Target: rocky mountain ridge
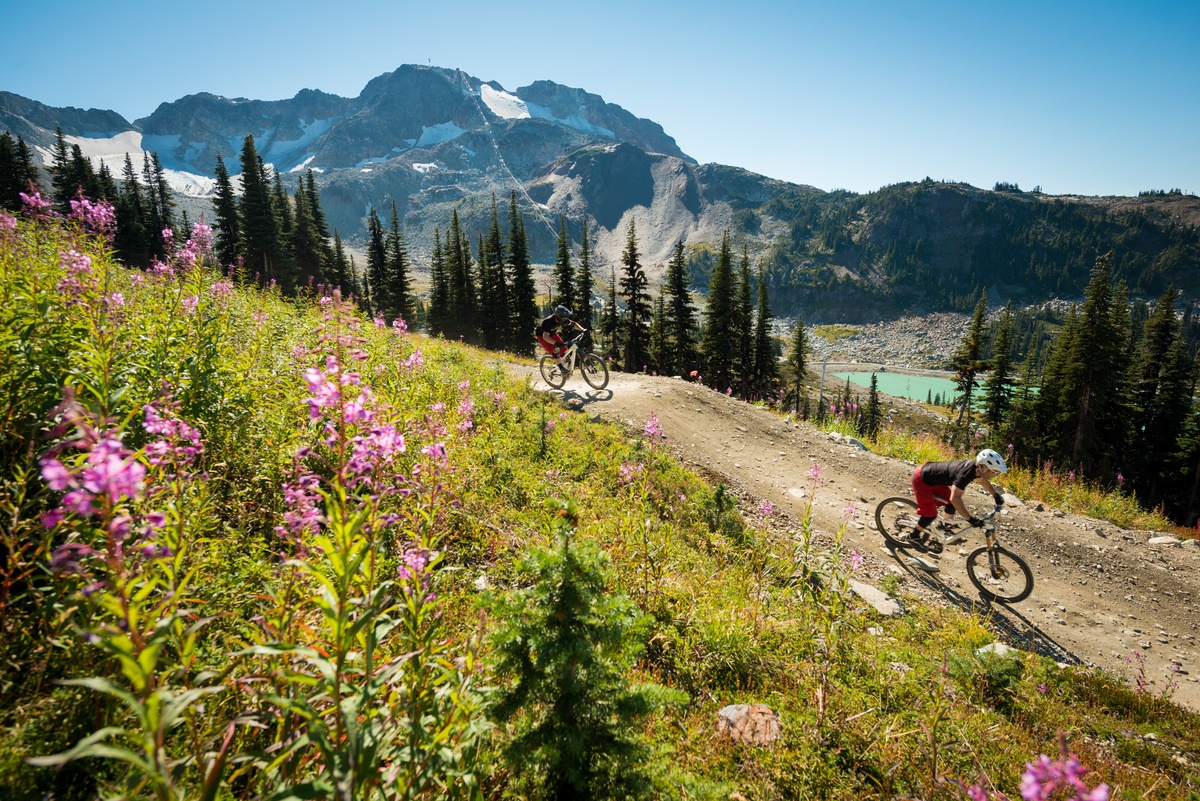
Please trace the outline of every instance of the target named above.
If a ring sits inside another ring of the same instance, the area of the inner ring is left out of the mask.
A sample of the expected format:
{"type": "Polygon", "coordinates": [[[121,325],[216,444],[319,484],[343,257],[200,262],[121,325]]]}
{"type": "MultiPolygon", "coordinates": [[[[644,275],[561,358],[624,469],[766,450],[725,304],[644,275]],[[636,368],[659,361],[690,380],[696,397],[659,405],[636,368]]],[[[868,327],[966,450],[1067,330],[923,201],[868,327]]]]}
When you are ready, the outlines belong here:
{"type": "Polygon", "coordinates": [[[0,91],[0,127],[22,137],[49,164],[57,124],[69,143],[119,175],[127,152],[139,168],[143,151],[156,152],[193,217],[207,208],[218,154],[236,175],[244,138],[253,134],[258,152],[291,185],[308,169],[314,170],[328,221],[350,245],[364,241],[366,215],[371,205],[387,216],[394,201],[419,273],[427,262],[435,228],[445,229],[456,210],[469,236],[486,230],[493,195],[504,205],[514,193],[524,217],[534,262],[553,262],[560,215],[576,247],[586,220],[600,280],[619,264],[629,221],[636,222],[642,260],[652,281],[660,278],[677,240],[688,246],[695,286],[703,292],[716,243],[727,229],[756,264],[764,263],[776,314],[803,313],[808,321],[856,321],[941,310],[967,311],[985,287],[992,301],[1032,302],[1080,293],[1098,254],[1116,251],[1118,272],[1138,295],[1156,296],[1169,281],[1191,292],[1200,282],[1200,199],[1189,195],[1095,198],[990,190],[926,179],[861,195],[792,184],[726,165],[697,163],[658,125],[584,90],[541,80],[513,91],[449,68],[408,65],[370,80],[356,99],[306,89],[287,100],[265,101],[200,93],[162,104],[152,114],[131,123],[111,111],[54,108],[0,91]]]}

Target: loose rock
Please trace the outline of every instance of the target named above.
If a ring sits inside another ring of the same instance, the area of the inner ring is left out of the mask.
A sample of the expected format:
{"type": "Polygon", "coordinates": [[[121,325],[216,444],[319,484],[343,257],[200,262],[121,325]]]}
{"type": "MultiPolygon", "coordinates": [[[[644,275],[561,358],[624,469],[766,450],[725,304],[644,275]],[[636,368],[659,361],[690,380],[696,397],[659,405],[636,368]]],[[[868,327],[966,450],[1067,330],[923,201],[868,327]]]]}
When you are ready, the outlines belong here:
{"type": "Polygon", "coordinates": [[[736,742],[748,745],[761,746],[770,745],[779,739],[781,728],[779,713],[762,704],[734,704],[722,708],[718,713],[718,734],[724,735],[736,742]]]}

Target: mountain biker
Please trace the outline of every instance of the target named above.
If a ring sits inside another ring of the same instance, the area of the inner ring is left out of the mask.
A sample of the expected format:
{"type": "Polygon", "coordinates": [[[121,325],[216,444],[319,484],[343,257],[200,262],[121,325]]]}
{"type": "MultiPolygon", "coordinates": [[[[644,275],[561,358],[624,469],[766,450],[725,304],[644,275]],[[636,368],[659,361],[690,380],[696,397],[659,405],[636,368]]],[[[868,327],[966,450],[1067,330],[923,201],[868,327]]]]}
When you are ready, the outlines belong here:
{"type": "Polygon", "coordinates": [[[572,313],[565,305],[558,305],[550,316],[541,321],[535,330],[535,337],[544,350],[553,357],[560,372],[565,372],[566,368],[562,365],[562,355],[566,352],[567,348],[561,335],[562,331],[570,327],[579,332],[586,330],[572,319],[572,313]]]}
{"type": "MultiPolygon", "coordinates": [[[[922,539],[928,526],[939,517],[944,522],[954,522],[960,514],[972,527],[982,526],[982,521],[970,514],[963,501],[964,490],[973,481],[978,480],[982,487],[992,494],[997,507],[1004,505],[1003,496],[990,482],[990,478],[1007,472],[1007,466],[1002,456],[993,449],[983,449],[972,459],[925,463],[914,472],[911,483],[919,517],[915,531],[910,534],[913,539],[922,539]],[[945,504],[939,516],[938,504],[945,504]],[[948,487],[949,498],[942,497],[948,487]]],[[[963,541],[964,537],[955,530],[942,536],[943,544],[948,545],[963,541]]]]}

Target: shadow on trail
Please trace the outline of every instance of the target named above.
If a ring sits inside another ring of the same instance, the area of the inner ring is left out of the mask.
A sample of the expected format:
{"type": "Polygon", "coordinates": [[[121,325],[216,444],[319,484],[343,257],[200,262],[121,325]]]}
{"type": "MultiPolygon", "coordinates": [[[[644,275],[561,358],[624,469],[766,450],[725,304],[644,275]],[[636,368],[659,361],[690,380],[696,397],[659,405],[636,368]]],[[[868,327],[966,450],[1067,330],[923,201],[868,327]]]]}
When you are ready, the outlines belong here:
{"type": "Polygon", "coordinates": [[[1016,648],[1050,658],[1058,662],[1074,665],[1084,664],[1081,659],[1012,606],[988,601],[979,595],[971,596],[965,595],[939,580],[937,576],[912,565],[906,557],[914,556],[908,550],[889,543],[887,547],[898,564],[905,572],[925,587],[941,595],[944,600],[964,611],[979,614],[987,619],[1001,640],[1016,648]]]}
{"type": "Polygon", "coordinates": [[[559,398],[570,408],[580,409],[592,403],[611,400],[613,396],[613,391],[609,389],[598,390],[588,389],[582,394],[573,389],[564,387],[560,389],[548,388],[548,393],[559,398]]]}

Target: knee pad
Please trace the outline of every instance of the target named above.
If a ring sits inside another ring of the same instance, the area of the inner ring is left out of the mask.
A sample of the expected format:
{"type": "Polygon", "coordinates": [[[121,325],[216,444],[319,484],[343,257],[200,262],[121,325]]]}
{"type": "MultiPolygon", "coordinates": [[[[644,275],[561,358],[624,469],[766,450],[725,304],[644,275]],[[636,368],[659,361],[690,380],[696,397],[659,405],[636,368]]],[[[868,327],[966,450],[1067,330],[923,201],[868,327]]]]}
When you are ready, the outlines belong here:
{"type": "Polygon", "coordinates": [[[924,517],[919,517],[917,522],[917,526],[923,530],[927,528],[929,524],[936,520],[935,516],[924,517]]]}

